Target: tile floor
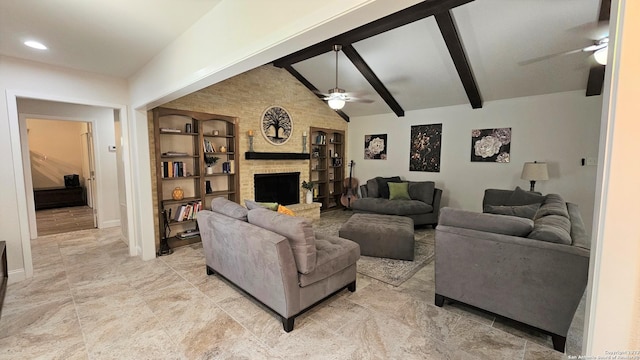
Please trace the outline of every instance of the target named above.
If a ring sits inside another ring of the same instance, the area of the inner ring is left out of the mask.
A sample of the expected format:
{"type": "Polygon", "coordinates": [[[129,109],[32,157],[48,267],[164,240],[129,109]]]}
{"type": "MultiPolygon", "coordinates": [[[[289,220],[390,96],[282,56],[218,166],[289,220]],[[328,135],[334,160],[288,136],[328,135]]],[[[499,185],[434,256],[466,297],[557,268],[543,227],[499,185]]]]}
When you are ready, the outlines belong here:
{"type": "MultiPolygon", "coordinates": [[[[119,229],[85,231],[41,237],[33,241],[34,278],[9,285],[0,323],[0,359],[492,359],[566,359],[565,355],[552,350],[550,338],[478,311],[450,303],[440,308],[433,305],[434,282],[432,262],[399,287],[390,286],[368,277],[359,276],[356,293],[344,291],[298,318],[294,332],[285,333],[277,318],[215,276],[206,276],[201,243],[176,249],[174,254],[145,262],[128,256],[127,246],[119,239],[119,229]]],[[[582,304],[574,321],[568,342],[568,354],[579,354],[584,308],[582,304]]]]}

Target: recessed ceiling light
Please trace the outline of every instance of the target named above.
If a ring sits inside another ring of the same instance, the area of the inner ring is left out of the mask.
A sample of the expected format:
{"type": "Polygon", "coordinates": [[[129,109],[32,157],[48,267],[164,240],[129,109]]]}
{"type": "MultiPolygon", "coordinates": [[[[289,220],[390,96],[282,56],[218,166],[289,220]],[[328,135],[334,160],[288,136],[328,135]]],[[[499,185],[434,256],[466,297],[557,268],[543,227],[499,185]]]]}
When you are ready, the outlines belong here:
{"type": "Polygon", "coordinates": [[[24,44],[29,47],[40,50],[47,50],[48,48],[43,44],[37,41],[29,40],[30,41],[25,41],[24,44]]]}

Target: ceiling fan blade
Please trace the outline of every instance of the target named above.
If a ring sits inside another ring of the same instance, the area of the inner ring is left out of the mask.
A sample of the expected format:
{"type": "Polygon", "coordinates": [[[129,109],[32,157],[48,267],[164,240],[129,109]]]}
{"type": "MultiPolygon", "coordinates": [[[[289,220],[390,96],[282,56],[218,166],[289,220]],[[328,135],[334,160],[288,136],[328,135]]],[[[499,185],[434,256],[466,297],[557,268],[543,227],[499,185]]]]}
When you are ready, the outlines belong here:
{"type": "Polygon", "coordinates": [[[564,56],[577,53],[580,53],[584,51],[584,48],[578,48],[580,49],[576,49],[568,51],[546,55],[519,62],[517,63],[522,66],[546,60],[557,57],[564,56]]]}
{"type": "Polygon", "coordinates": [[[372,103],[376,101],[371,99],[355,98],[347,98],[346,101],[347,102],[367,103],[372,103]]]}

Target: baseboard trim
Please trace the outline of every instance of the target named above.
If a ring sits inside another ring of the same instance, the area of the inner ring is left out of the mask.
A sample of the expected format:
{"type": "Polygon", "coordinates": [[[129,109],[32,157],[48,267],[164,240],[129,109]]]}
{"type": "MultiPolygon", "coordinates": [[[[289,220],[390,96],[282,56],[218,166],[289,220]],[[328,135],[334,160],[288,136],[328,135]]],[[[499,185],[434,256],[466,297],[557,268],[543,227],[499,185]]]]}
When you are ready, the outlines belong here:
{"type": "Polygon", "coordinates": [[[121,221],[119,219],[115,220],[103,221],[99,227],[100,228],[108,228],[117,227],[121,226],[121,221]]]}
{"type": "Polygon", "coordinates": [[[26,274],[23,267],[20,269],[12,270],[8,271],[8,284],[9,284],[26,280],[26,274]]]}

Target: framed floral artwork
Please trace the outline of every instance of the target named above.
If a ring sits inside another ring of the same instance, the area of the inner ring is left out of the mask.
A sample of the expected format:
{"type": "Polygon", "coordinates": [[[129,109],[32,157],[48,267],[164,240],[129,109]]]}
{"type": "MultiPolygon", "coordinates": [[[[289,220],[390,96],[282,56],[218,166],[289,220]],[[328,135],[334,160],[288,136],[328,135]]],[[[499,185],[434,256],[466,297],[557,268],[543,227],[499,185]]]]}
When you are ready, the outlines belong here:
{"type": "Polygon", "coordinates": [[[293,132],[293,122],[291,117],[287,110],[278,106],[271,106],[264,111],[261,120],[261,131],[265,139],[270,143],[274,145],[283,145],[290,139],[293,132]]]}
{"type": "Polygon", "coordinates": [[[409,171],[440,172],[441,151],[442,131],[442,124],[431,124],[429,125],[423,125],[411,126],[410,151],[410,162],[409,171]]]}
{"type": "Polygon", "coordinates": [[[379,159],[386,160],[387,156],[387,134],[380,134],[376,135],[365,135],[364,148],[364,159],[379,159]]]}
{"type": "Polygon", "coordinates": [[[471,162],[486,162],[509,163],[510,159],[511,128],[497,128],[493,129],[478,129],[472,130],[471,155],[471,162]]]}

